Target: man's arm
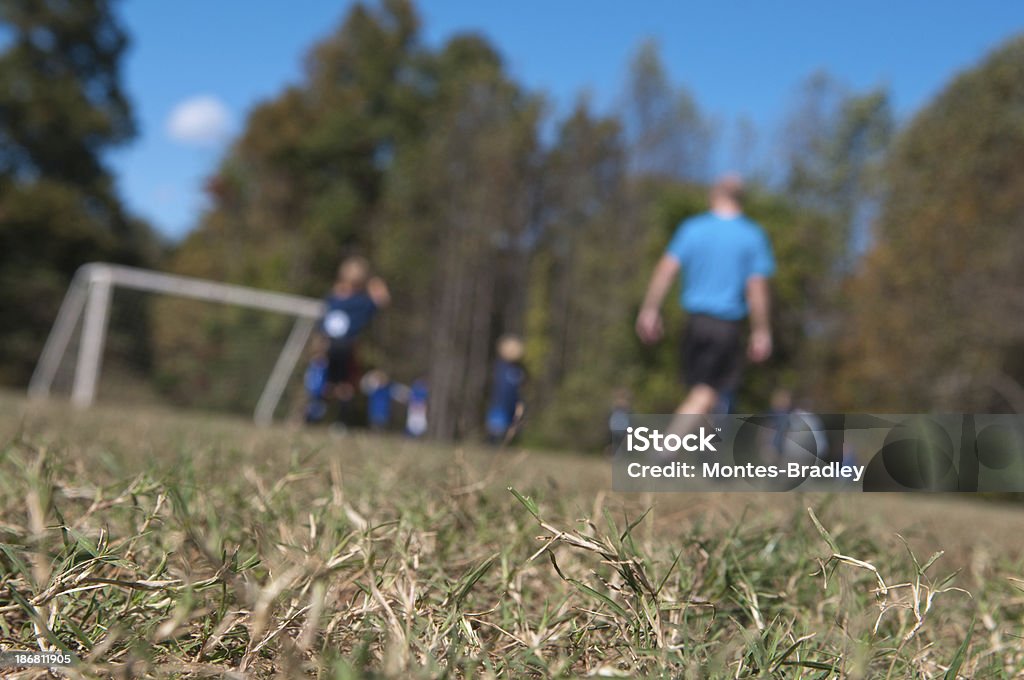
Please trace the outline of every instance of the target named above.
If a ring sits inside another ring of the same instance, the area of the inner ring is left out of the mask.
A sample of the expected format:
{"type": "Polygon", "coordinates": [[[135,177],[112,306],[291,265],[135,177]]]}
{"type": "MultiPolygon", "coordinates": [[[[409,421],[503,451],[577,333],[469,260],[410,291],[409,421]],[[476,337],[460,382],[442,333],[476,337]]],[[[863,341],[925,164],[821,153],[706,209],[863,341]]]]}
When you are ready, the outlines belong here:
{"type": "Polygon", "coordinates": [[[680,263],[675,257],[666,254],[662,256],[651,277],[645,297],[636,321],[636,332],[642,341],[649,344],[654,343],[662,337],[663,329],[660,308],[680,268],[680,263]]]}
{"type": "Polygon", "coordinates": [[[751,334],[748,349],[748,355],[752,362],[761,362],[769,358],[772,352],[772,340],[770,314],[770,289],[767,277],[754,275],[748,278],[746,286],[746,295],[751,327],[751,334]]]}

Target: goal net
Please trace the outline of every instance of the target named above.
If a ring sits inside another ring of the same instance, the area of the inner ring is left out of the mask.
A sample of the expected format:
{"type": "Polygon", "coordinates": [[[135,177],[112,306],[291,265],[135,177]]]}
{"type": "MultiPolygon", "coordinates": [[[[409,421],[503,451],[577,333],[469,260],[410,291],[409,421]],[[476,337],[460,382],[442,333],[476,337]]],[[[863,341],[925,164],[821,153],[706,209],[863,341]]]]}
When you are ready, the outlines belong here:
{"type": "Polygon", "coordinates": [[[303,353],[322,310],[321,300],[117,265],[94,263],[83,266],[73,278],[31,380],[28,391],[32,397],[68,395],[75,406],[86,407],[97,401],[154,404],[251,414],[259,424],[295,413],[302,406],[301,368],[303,353]]]}

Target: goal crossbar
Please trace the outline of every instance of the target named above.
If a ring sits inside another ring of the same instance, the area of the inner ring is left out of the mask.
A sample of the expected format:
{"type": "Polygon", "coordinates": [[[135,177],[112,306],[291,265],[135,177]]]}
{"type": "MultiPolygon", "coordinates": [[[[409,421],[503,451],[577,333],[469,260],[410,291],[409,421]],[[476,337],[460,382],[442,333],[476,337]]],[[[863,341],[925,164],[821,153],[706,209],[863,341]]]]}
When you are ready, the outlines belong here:
{"type": "Polygon", "coordinates": [[[165,294],[217,303],[229,304],[293,316],[296,320],[257,403],[253,418],[259,423],[269,423],[286,385],[323,310],[323,301],[312,298],[236,285],[106,263],[92,263],[81,266],[74,276],[30,381],[28,391],[31,397],[49,396],[61,359],[69,344],[80,319],[82,319],[81,346],[72,384],[71,401],[76,407],[89,407],[94,401],[105,339],[112,291],[117,287],[165,294]]]}

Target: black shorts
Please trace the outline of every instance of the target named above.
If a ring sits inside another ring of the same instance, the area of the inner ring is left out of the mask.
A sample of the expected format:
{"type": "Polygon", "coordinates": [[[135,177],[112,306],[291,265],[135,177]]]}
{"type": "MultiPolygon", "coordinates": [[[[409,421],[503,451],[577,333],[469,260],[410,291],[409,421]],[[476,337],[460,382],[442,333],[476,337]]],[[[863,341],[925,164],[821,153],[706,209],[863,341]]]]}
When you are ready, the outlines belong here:
{"type": "Polygon", "coordinates": [[[343,346],[332,346],[328,349],[327,360],[326,382],[333,385],[343,383],[355,384],[359,379],[355,356],[354,346],[350,345],[343,346]]]}
{"type": "Polygon", "coordinates": [[[743,366],[742,339],[742,323],[738,321],[729,321],[701,314],[690,314],[681,347],[684,378],[686,384],[691,387],[698,384],[705,384],[719,391],[735,389],[739,383],[743,366]]]}

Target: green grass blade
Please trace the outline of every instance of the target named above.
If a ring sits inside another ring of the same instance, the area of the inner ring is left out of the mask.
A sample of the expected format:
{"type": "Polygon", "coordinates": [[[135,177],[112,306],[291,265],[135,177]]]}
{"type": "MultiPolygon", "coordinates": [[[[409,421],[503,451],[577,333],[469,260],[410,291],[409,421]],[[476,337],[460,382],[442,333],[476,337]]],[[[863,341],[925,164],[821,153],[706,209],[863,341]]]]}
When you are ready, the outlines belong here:
{"type": "Polygon", "coordinates": [[[976,622],[976,617],[972,619],[967,633],[952,660],[949,667],[942,678],[945,680],[957,680],[958,675],[966,657],[968,649],[974,630],[976,622]]]}
{"type": "Polygon", "coordinates": [[[607,605],[626,622],[632,618],[630,614],[620,605],[610,598],[587,585],[575,579],[571,578],[567,580],[574,585],[584,593],[598,599],[607,605]]]}
{"type": "Polygon", "coordinates": [[[523,495],[513,487],[509,486],[507,489],[533,516],[538,522],[541,521],[537,504],[529,497],[523,495]]]}
{"type": "Polygon", "coordinates": [[[821,536],[829,546],[833,553],[841,553],[836,543],[830,534],[821,523],[814,512],[812,508],[808,507],[807,511],[814,525],[821,536]]]}

